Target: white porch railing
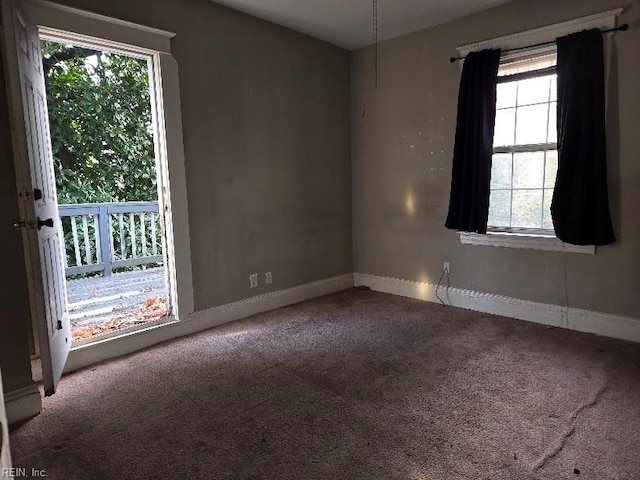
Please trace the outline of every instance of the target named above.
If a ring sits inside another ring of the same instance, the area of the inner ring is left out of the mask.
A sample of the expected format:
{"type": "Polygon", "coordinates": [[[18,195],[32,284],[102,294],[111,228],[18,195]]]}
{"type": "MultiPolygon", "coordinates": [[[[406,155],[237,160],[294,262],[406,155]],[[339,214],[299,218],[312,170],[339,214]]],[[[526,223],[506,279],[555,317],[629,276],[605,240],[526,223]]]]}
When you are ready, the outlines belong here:
{"type": "Polygon", "coordinates": [[[161,225],[157,202],[126,202],[124,203],[110,203],[59,205],[59,212],[65,244],[66,267],[65,272],[67,276],[95,272],[99,272],[108,277],[116,268],[163,262],[161,225]]]}

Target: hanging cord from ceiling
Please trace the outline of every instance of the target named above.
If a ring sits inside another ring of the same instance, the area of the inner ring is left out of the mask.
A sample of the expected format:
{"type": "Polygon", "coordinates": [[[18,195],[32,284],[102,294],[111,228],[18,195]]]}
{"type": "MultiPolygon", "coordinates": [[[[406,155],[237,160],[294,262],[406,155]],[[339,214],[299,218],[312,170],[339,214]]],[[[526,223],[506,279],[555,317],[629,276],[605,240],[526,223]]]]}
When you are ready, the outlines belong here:
{"type": "Polygon", "coordinates": [[[373,25],[372,25],[374,45],[374,59],[375,81],[375,87],[378,88],[378,0],[372,0],[372,11],[373,20],[372,18],[373,25]]]}

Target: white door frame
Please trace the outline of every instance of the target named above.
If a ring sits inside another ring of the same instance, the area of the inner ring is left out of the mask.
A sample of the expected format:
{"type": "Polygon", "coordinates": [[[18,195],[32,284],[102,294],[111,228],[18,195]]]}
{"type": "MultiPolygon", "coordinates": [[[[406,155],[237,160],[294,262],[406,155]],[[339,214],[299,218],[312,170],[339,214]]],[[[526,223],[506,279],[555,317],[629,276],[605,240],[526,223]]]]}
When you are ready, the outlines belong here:
{"type": "Polygon", "coordinates": [[[171,54],[170,43],[174,33],[144,26],[41,0],[28,0],[27,6],[42,35],[68,39],[72,42],[98,45],[102,48],[112,48],[117,51],[150,56],[153,67],[153,76],[150,80],[150,89],[154,111],[156,154],[158,158],[158,183],[168,187],[169,191],[159,196],[160,206],[164,211],[166,228],[164,233],[167,246],[167,260],[173,264],[165,265],[172,276],[169,280],[172,303],[172,320],[183,320],[194,311],[192,274],[185,167],[181,114],[178,69],[177,62],[171,54]]]}

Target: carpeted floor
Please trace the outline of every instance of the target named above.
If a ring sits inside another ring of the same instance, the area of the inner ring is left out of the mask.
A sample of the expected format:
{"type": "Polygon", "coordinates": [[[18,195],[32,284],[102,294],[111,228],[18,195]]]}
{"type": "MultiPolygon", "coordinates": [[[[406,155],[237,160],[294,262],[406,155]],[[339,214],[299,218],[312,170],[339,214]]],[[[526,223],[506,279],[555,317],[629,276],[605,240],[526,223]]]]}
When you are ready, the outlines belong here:
{"type": "Polygon", "coordinates": [[[152,479],[325,480],[554,479],[640,480],[640,345],[593,336],[367,291],[349,290],[243,320],[65,376],[55,396],[45,400],[43,414],[16,429],[11,436],[14,466],[46,469],[49,480],[152,479]]]}

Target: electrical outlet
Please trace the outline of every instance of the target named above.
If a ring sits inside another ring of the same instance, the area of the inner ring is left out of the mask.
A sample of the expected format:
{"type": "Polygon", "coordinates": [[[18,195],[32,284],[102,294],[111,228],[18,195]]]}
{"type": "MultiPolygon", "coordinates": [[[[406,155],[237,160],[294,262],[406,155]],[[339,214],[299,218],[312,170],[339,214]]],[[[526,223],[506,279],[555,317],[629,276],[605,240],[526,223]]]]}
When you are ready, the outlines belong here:
{"type": "Polygon", "coordinates": [[[268,284],[272,284],[272,272],[266,272],[265,275],[265,283],[268,284]]]}
{"type": "Polygon", "coordinates": [[[257,288],[258,286],[258,274],[256,273],[252,273],[254,274],[250,274],[249,278],[250,288],[257,288]]]}
{"type": "Polygon", "coordinates": [[[444,262],[443,265],[443,271],[445,274],[449,274],[451,273],[450,262],[444,262]]]}

